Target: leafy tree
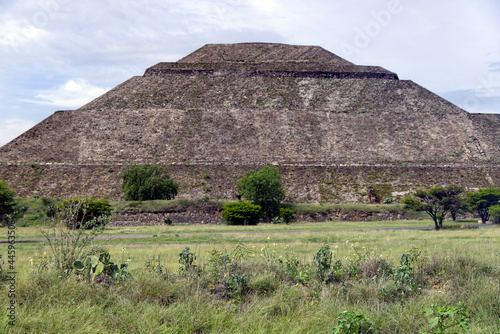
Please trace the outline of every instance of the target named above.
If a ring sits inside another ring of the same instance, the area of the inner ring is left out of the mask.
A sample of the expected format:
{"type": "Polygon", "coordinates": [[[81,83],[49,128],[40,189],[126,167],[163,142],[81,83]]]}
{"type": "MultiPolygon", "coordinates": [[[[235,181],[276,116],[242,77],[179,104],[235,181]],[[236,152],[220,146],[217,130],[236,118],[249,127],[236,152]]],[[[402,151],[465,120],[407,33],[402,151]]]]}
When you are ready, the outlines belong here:
{"type": "Polygon", "coordinates": [[[285,195],[284,189],[281,183],[281,176],[278,168],[274,167],[266,166],[257,171],[247,171],[242,179],[237,182],[237,188],[239,193],[246,199],[252,201],[254,205],[259,205],[262,209],[266,218],[269,219],[279,215],[280,202],[284,199],[285,195]]]}
{"type": "Polygon", "coordinates": [[[483,223],[485,223],[489,220],[490,214],[489,208],[500,203],[500,189],[496,188],[484,188],[486,189],[481,189],[477,192],[467,194],[468,199],[468,203],[471,210],[477,211],[483,223]]]}
{"type": "Polygon", "coordinates": [[[464,194],[464,188],[459,186],[453,185],[450,186],[446,188],[448,200],[449,210],[451,216],[453,221],[455,221],[457,217],[458,212],[462,209],[464,208],[464,203],[465,199],[464,194]]]}
{"type": "Polygon", "coordinates": [[[227,203],[224,207],[222,214],[222,216],[228,225],[257,225],[262,215],[261,207],[257,205],[254,205],[248,202],[237,202],[233,203],[227,203]]]}
{"type": "Polygon", "coordinates": [[[10,189],[7,184],[6,181],[0,180],[0,221],[2,221],[4,216],[13,213],[15,207],[15,203],[14,198],[15,192],[11,190],[10,189]]]}
{"type": "Polygon", "coordinates": [[[450,195],[448,191],[449,188],[439,187],[434,187],[427,191],[423,190],[420,190],[414,193],[414,197],[406,197],[402,202],[406,208],[416,211],[426,211],[434,221],[436,230],[442,229],[442,223],[447,213],[450,211],[451,203],[450,195]]]}
{"type": "Polygon", "coordinates": [[[123,181],[122,188],[124,192],[126,200],[132,200],[141,201],[163,199],[169,200],[174,199],[178,192],[179,185],[170,178],[166,169],[162,167],[153,165],[145,164],[147,165],[132,165],[122,174],[123,181]]]}
{"type": "Polygon", "coordinates": [[[498,224],[500,224],[500,204],[492,206],[489,209],[490,215],[493,222],[493,223],[498,224]]]}

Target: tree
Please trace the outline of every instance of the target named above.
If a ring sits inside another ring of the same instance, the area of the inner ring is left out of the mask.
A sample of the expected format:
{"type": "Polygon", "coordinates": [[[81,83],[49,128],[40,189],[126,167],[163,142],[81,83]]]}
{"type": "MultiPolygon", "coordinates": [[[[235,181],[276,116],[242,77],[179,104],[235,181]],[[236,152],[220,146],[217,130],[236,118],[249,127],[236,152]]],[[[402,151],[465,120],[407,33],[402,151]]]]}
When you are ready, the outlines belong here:
{"type": "Polygon", "coordinates": [[[434,187],[427,191],[421,189],[413,194],[417,198],[407,197],[402,202],[406,208],[416,211],[426,211],[434,221],[436,230],[442,229],[442,223],[446,215],[450,211],[451,203],[448,190],[450,188],[434,187]]]}
{"type": "Polygon", "coordinates": [[[147,165],[132,165],[122,174],[123,181],[122,188],[124,192],[126,200],[132,200],[141,201],[163,199],[174,199],[177,194],[179,185],[170,178],[166,169],[162,167],[153,165],[145,164],[147,165]]]}
{"type": "Polygon", "coordinates": [[[491,206],[489,209],[490,215],[492,220],[494,224],[500,224],[500,204],[496,204],[498,205],[491,206]]]}
{"type": "Polygon", "coordinates": [[[262,215],[261,207],[257,205],[252,204],[248,202],[237,202],[233,203],[227,203],[224,207],[222,214],[222,216],[228,225],[257,225],[262,215]]]}
{"type": "Polygon", "coordinates": [[[253,202],[253,204],[260,206],[266,218],[269,219],[279,215],[280,202],[285,198],[285,192],[281,182],[281,176],[278,168],[274,167],[266,166],[257,171],[250,170],[245,173],[244,177],[237,182],[237,187],[238,191],[244,198],[253,202]]]}
{"type": "Polygon", "coordinates": [[[5,216],[9,214],[13,213],[15,206],[15,202],[14,198],[15,192],[11,190],[10,189],[7,184],[6,181],[0,180],[0,221],[2,221],[5,216]]]}
{"type": "Polygon", "coordinates": [[[467,193],[468,200],[468,204],[471,210],[477,211],[483,223],[485,223],[489,220],[490,214],[489,208],[495,205],[500,204],[500,189],[496,188],[485,188],[473,193],[467,193]]]}
{"type": "Polygon", "coordinates": [[[464,207],[463,204],[465,200],[464,195],[464,188],[459,186],[453,185],[452,185],[446,188],[446,190],[448,199],[449,211],[453,221],[455,221],[457,217],[458,212],[464,207]]]}

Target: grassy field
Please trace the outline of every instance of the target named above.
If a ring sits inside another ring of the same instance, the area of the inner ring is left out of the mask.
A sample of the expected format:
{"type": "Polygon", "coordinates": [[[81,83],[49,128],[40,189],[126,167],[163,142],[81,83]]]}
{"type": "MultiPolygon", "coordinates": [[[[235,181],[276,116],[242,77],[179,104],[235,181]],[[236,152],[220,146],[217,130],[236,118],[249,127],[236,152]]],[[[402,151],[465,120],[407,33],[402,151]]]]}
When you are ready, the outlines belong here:
{"type": "MultiPolygon", "coordinates": [[[[302,223],[287,225],[262,224],[250,227],[186,225],[105,228],[104,237],[121,236],[125,238],[96,240],[91,247],[97,253],[107,250],[116,264],[127,263],[131,276],[122,280],[100,274],[93,283],[75,272],[65,273],[54,269],[51,250],[46,242],[16,243],[16,325],[11,327],[4,312],[0,332],[15,333],[332,333],[335,328],[341,330],[342,324],[362,322],[369,333],[406,333],[433,332],[428,322],[439,315],[422,313],[433,304],[440,306],[466,304],[467,317],[457,314],[455,320],[464,319],[472,333],[500,333],[500,231],[499,227],[468,228],[462,224],[471,222],[445,223],[450,228],[439,231],[397,229],[434,226],[432,220],[354,223],[350,222],[302,223]],[[190,266],[188,253],[195,254],[196,258],[190,266]],[[132,235],[144,235],[140,238],[126,238],[132,235]]],[[[39,225],[16,228],[17,239],[42,237],[39,225]]],[[[0,287],[0,305],[8,305],[9,284],[5,281],[0,287]]],[[[0,244],[0,249],[6,269],[7,244],[0,244]]],[[[452,326],[443,333],[461,333],[459,326],[452,326]]],[[[457,322],[443,317],[443,327],[457,322]]],[[[7,228],[1,228],[2,241],[6,239],[7,228]]]]}

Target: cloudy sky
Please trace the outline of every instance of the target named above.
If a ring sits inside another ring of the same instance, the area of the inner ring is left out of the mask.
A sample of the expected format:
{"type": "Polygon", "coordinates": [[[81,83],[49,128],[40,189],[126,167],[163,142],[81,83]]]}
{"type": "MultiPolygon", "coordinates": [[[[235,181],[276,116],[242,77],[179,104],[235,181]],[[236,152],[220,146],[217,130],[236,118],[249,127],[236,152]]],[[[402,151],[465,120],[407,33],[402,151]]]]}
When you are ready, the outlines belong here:
{"type": "Polygon", "coordinates": [[[378,65],[397,73],[401,79],[412,80],[470,112],[500,113],[500,2],[495,0],[288,0],[53,0],[1,0],[0,5],[0,145],[5,144],[57,110],[76,109],[131,77],[143,74],[146,68],[162,61],[175,61],[207,43],[271,42],[320,46],[358,65],[378,65]]]}

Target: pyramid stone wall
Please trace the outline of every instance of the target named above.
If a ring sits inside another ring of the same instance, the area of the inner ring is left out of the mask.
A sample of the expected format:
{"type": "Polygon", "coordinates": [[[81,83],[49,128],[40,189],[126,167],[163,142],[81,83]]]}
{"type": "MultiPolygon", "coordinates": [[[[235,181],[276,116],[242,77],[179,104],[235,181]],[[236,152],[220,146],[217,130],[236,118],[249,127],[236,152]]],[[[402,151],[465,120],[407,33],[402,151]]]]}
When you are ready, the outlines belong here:
{"type": "Polygon", "coordinates": [[[105,195],[113,199],[121,198],[120,174],[131,163],[152,163],[167,166],[175,178],[181,182],[180,197],[193,198],[208,196],[219,199],[234,199],[236,181],[246,170],[272,164],[281,168],[289,197],[297,201],[366,201],[366,187],[377,185],[396,197],[419,188],[437,185],[458,184],[472,188],[499,184],[500,117],[496,115],[472,115],[411,81],[399,80],[396,74],[380,67],[355,65],[319,47],[256,43],[208,45],[175,63],[160,63],[146,70],[143,76],[132,78],[76,111],[57,112],[0,149],[0,178],[4,178],[23,196],[40,195],[44,196],[105,195]]]}

